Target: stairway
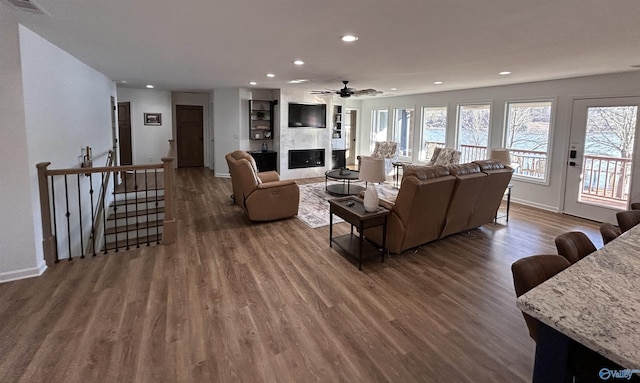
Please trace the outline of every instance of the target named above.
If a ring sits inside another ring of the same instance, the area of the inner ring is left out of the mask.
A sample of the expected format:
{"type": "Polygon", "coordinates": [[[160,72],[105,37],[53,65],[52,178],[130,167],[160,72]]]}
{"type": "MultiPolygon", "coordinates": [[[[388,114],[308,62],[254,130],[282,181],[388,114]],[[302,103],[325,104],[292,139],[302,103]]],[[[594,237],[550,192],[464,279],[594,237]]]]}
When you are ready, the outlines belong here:
{"type": "Polygon", "coordinates": [[[158,244],[162,238],[164,213],[164,191],[161,185],[157,186],[149,185],[144,189],[144,182],[135,182],[132,178],[130,182],[131,187],[116,187],[113,201],[108,210],[105,229],[105,242],[103,249],[116,251],[158,244]]]}

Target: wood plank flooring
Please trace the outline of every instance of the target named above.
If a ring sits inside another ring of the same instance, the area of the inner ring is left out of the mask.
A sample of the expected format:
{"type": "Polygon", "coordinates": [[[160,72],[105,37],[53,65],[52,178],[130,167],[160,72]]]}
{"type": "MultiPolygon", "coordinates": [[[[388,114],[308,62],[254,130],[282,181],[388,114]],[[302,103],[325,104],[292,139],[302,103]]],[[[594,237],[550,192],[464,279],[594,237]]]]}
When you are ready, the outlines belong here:
{"type": "MultiPolygon", "coordinates": [[[[276,222],[251,224],[239,208],[231,204],[231,180],[215,178],[209,170],[188,168],[176,170],[179,238],[176,244],[59,262],[38,278],[0,284],[0,382],[481,382],[530,382],[535,344],[528,336],[524,319],[516,308],[510,266],[513,261],[532,254],[555,253],[553,238],[564,231],[583,230],[600,248],[602,244],[596,223],[513,204],[509,224],[488,225],[390,258],[365,262],[361,271],[337,249],[328,248],[328,227],[311,229],[295,218],[276,222]]],[[[337,234],[348,233],[349,226],[343,222],[336,227],[337,234]]]]}

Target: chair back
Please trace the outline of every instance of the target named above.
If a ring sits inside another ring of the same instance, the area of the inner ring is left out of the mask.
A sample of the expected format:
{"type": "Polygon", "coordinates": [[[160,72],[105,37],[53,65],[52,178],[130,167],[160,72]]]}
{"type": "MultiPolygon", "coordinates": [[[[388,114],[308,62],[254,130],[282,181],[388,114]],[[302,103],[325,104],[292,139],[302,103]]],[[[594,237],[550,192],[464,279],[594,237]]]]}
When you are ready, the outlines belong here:
{"type": "Polygon", "coordinates": [[[439,152],[432,165],[450,166],[459,164],[461,156],[461,152],[457,150],[450,148],[442,148],[439,152]]]}
{"type": "Polygon", "coordinates": [[[391,141],[376,141],[373,152],[372,151],[371,156],[375,157],[386,158],[393,158],[397,157],[398,153],[398,143],[391,141]]]}
{"type": "Polygon", "coordinates": [[[603,242],[605,245],[610,242],[621,234],[621,232],[619,228],[610,223],[604,223],[599,227],[603,242]]]}
{"type": "Polygon", "coordinates": [[[616,216],[620,230],[623,233],[640,223],[640,210],[627,210],[629,211],[624,211],[616,213],[616,216]]]}
{"type": "MultiPolygon", "coordinates": [[[[518,297],[522,295],[557,274],[571,265],[566,259],[558,255],[533,255],[519,260],[513,263],[511,267],[516,295],[518,297]]],[[[531,338],[537,341],[537,334],[538,320],[522,312],[523,316],[527,325],[531,338]]]]}
{"type": "Polygon", "coordinates": [[[581,232],[576,231],[564,233],[555,238],[555,244],[559,255],[560,255],[567,259],[571,264],[575,263],[589,254],[596,251],[596,249],[594,245],[587,235],[581,232]]]}
{"type": "Polygon", "coordinates": [[[251,155],[244,151],[237,150],[226,155],[225,158],[229,168],[234,196],[235,203],[244,208],[244,198],[254,190],[256,189],[261,182],[257,174],[257,167],[255,161],[251,155]]]}

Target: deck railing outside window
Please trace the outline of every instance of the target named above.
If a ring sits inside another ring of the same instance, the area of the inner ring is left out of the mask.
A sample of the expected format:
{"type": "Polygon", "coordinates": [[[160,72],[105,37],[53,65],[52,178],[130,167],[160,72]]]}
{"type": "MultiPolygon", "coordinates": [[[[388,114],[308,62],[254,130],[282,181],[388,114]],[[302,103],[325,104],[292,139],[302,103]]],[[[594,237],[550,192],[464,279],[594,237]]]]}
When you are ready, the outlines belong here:
{"type": "Polygon", "coordinates": [[[601,198],[619,201],[627,201],[630,187],[632,159],[622,158],[584,155],[582,175],[582,186],[581,195],[595,196],[601,198]]]}

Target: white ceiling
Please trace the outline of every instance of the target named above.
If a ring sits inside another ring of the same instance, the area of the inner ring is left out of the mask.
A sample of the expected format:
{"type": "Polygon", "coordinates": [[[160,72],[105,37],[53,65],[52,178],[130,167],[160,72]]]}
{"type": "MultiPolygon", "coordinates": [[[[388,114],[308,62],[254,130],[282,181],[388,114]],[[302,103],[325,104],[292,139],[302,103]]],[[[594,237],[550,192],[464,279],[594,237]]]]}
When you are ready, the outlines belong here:
{"type": "Polygon", "coordinates": [[[249,81],[256,81],[258,88],[338,89],[342,80],[351,80],[350,87],[380,89],[387,95],[431,92],[636,70],[630,66],[640,64],[640,0],[270,0],[188,0],[184,1],[150,0],[35,0],[49,15],[35,15],[22,11],[15,11],[24,25],[114,80],[126,80],[127,86],[140,87],[150,83],[167,90],[197,91],[223,87],[249,87],[249,81]],[[340,41],[340,35],[355,33],[360,39],[351,45],[340,41]],[[308,79],[310,83],[295,85],[286,83],[295,79],[308,79]],[[306,64],[300,67],[291,64],[294,59],[303,59],[306,64]],[[512,71],[510,76],[497,75],[504,70],[512,71]],[[269,71],[277,75],[272,79],[264,77],[269,71]],[[443,85],[434,85],[433,81],[443,81],[443,85]]]}

